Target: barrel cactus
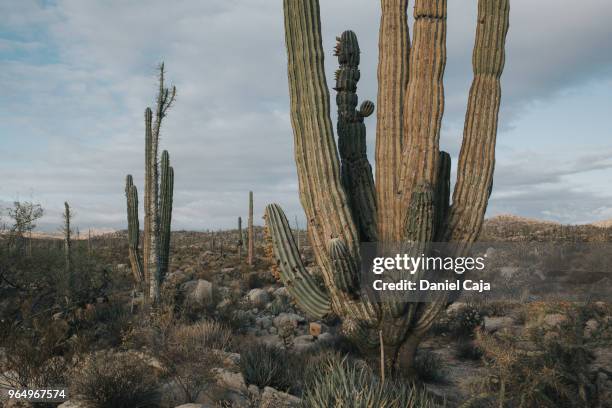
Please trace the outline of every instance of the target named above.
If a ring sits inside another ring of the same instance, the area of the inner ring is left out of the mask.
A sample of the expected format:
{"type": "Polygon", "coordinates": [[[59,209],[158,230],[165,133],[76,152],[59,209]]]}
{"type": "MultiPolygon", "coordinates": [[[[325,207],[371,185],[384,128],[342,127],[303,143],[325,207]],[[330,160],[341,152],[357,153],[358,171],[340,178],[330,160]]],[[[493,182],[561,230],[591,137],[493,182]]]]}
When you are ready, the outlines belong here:
{"type": "Polygon", "coordinates": [[[359,106],[356,91],[359,78],[359,46],[354,32],[346,31],[339,37],[336,52],[340,66],[336,74],[338,116],[336,145],[330,115],[330,98],[325,76],[318,0],[283,0],[292,125],[301,202],[307,217],[309,238],[324,282],[323,288],[309,275],[300,257],[287,220],[279,204],[269,204],[266,209],[266,220],[283,282],[299,307],[312,317],[339,316],[345,334],[362,350],[378,350],[382,336],[386,366],[398,370],[400,359],[410,371],[418,344],[450,300],[442,294],[429,303],[407,302],[390,304],[373,302],[365,295],[360,283],[360,242],[451,242],[464,249],[476,240],[481,229],[489,197],[491,192],[505,43],[509,22],[509,0],[479,0],[476,36],[472,57],[474,77],[469,96],[462,146],[459,156],[457,179],[450,206],[450,156],[438,147],[444,104],[443,77],[446,60],[447,0],[415,0],[413,40],[408,37],[407,0],[381,0],[382,10],[379,35],[378,94],[375,179],[367,159],[364,120],[374,111],[374,103],[366,101],[359,106]]]}
{"type": "Polygon", "coordinates": [[[164,63],[160,65],[159,88],[155,118],[153,122],[153,112],[149,107],[145,111],[145,182],[144,205],[145,214],[144,221],[143,253],[144,261],[139,252],[139,239],[138,194],[131,175],[127,175],[125,189],[127,204],[128,236],[128,244],[129,256],[134,279],[137,285],[147,292],[149,300],[154,303],[158,301],[160,296],[160,287],[168,272],[170,244],[174,180],[174,171],[170,165],[169,154],[164,150],[161,155],[161,166],[158,160],[158,148],[159,138],[162,121],[174,101],[176,93],[175,86],[171,90],[164,86],[164,63]],[[161,179],[159,174],[161,168],[161,179]]]}

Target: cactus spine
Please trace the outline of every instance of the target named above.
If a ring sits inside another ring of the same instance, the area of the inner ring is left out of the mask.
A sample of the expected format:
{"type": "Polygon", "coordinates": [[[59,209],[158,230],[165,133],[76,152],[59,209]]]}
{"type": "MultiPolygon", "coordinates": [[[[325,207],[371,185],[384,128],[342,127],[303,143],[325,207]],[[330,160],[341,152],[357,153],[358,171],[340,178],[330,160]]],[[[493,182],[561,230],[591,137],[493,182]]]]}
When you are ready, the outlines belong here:
{"type": "Polygon", "coordinates": [[[161,179],[158,158],[159,136],[163,119],[175,100],[176,88],[168,89],[164,83],[165,70],[163,62],[160,66],[159,85],[155,117],[153,122],[153,112],[149,107],[145,111],[145,160],[144,227],[143,250],[144,262],[138,251],[139,243],[138,196],[131,174],[126,177],[126,191],[128,222],[128,245],[131,264],[135,282],[143,288],[147,294],[150,301],[156,303],[160,296],[160,288],[168,271],[171,229],[171,219],[173,199],[174,173],[173,169],[170,165],[169,154],[164,150],[161,155],[161,179]]]}
{"type": "Polygon", "coordinates": [[[254,249],[254,243],[253,220],[253,193],[251,190],[249,193],[249,204],[248,227],[248,265],[251,266],[253,265],[254,249]]]}
{"type": "Polygon", "coordinates": [[[398,353],[403,346],[407,366],[411,366],[419,342],[449,301],[443,294],[429,304],[396,302],[372,303],[359,290],[360,242],[453,242],[465,250],[476,239],[481,229],[491,189],[500,94],[499,79],[503,70],[505,41],[509,17],[509,0],[478,0],[478,24],[473,54],[474,81],[470,90],[464,136],[459,158],[458,175],[450,207],[450,155],[439,150],[439,136],[444,104],[443,77],[446,60],[446,0],[416,0],[414,8],[414,38],[411,44],[408,33],[407,0],[383,0],[379,43],[377,132],[376,149],[377,171],[375,184],[365,151],[365,119],[374,109],[373,103],[365,101],[358,110],[357,92],[359,48],[355,34],[348,30],[339,37],[336,52],[340,65],[336,77],[338,116],[338,150],[329,114],[330,97],[325,77],[318,0],[284,0],[285,33],[293,133],[301,201],[307,217],[308,236],[323,276],[325,288],[318,287],[306,271],[300,258],[286,218],[279,206],[273,203],[266,208],[266,218],[282,280],[300,307],[315,318],[333,313],[342,319],[344,332],[362,349],[372,351],[382,346],[385,363],[392,369],[398,368],[398,353]],[[380,333],[386,341],[380,345],[380,333]]]}

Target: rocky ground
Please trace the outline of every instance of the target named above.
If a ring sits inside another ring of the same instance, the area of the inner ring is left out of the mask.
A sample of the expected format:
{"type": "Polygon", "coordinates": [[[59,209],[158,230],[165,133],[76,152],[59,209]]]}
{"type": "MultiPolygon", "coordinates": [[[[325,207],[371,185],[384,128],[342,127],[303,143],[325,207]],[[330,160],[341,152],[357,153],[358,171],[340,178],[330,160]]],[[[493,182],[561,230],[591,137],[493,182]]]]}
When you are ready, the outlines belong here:
{"type": "MultiPolygon", "coordinates": [[[[163,289],[168,315],[180,320],[180,325],[188,326],[202,320],[218,321],[231,328],[231,346],[212,351],[206,385],[187,402],[178,375],[169,375],[168,360],[156,353],[155,345],[144,341],[147,325],[163,326],[163,315],[149,322],[141,309],[139,295],[134,295],[129,285],[110,293],[108,297],[79,307],[72,315],[62,312],[54,314],[55,321],[71,325],[76,320],[96,319],[100,310],[114,302],[129,311],[114,341],[108,333],[115,327],[108,321],[96,322],[85,352],[108,349],[132,354],[159,375],[157,386],[161,399],[160,406],[188,408],[219,407],[300,407],[300,393],[289,387],[282,389],[250,383],[244,374],[244,350],[254,343],[269,344],[290,355],[306,354],[321,349],[343,349],[343,342],[335,321],[310,321],[294,306],[285,289],[272,275],[270,261],[266,256],[263,231],[259,230],[254,265],[247,265],[244,254],[239,259],[234,231],[219,233],[174,233],[171,270],[163,289]]],[[[580,397],[568,401],[582,401],[581,406],[612,407],[612,307],[606,303],[572,303],[560,301],[532,301],[480,302],[469,300],[452,304],[419,350],[417,369],[422,383],[431,394],[446,402],[446,406],[495,406],[501,397],[510,406],[519,406],[515,398],[524,394],[535,401],[530,406],[542,406],[536,402],[553,387],[563,387],[577,391],[580,397]],[[582,360],[565,360],[570,357],[585,354],[582,360]]],[[[130,272],[121,244],[116,244],[109,260],[113,271],[128,280],[130,272]]],[[[70,400],[58,406],[64,408],[89,407],[78,395],[72,395],[70,400]]],[[[304,259],[310,259],[308,248],[303,247],[304,259]]],[[[72,334],[71,341],[78,343],[80,334],[72,334]]],[[[5,401],[3,406],[27,406],[5,401]]]]}

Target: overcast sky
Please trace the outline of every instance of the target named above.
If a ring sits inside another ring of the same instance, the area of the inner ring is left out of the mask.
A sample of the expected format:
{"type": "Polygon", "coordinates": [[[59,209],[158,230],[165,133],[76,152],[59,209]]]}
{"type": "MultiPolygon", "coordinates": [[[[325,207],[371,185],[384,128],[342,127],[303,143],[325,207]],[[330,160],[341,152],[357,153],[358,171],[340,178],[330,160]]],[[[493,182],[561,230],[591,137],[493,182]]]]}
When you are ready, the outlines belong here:
{"type": "MultiPolygon", "coordinates": [[[[77,214],[74,222],[82,230],[92,227],[125,228],[124,176],[132,172],[142,197],[144,148],[143,108],[154,103],[157,63],[165,59],[169,80],[178,87],[178,98],[164,125],[160,148],[169,150],[175,173],[173,229],[233,228],[237,216],[246,216],[248,191],[253,190],[258,224],[266,202],[282,203],[289,217],[302,214],[299,203],[289,114],[281,0],[178,0],[174,1],[76,0],[0,0],[0,203],[8,204],[16,199],[40,201],[48,213],[39,224],[42,229],[56,230],[64,201],[69,201],[77,214]]],[[[511,0],[511,19],[504,76],[495,184],[487,215],[509,213],[573,224],[612,218],[612,2],[606,0],[511,0]]],[[[459,149],[468,90],[471,80],[471,53],[475,28],[476,1],[450,0],[448,14],[448,58],[445,77],[446,107],[441,146],[456,158],[459,149]]],[[[328,83],[336,63],[332,55],[335,36],[347,28],[357,32],[362,52],[360,98],[376,100],[376,78],[379,2],[374,0],[321,0],[328,83]]],[[[372,154],[376,121],[368,118],[369,146],[372,154]]]]}

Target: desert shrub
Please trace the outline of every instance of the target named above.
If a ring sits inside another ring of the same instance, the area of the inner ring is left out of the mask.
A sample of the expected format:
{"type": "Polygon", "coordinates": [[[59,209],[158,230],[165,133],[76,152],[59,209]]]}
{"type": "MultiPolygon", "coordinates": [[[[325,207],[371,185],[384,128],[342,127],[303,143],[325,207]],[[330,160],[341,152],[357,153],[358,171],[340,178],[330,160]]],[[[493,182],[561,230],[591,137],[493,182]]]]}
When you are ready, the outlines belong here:
{"type": "Polygon", "coordinates": [[[45,318],[41,319],[35,318],[21,324],[3,321],[0,330],[0,347],[4,348],[0,361],[0,384],[12,388],[43,388],[51,385],[56,386],[65,386],[67,379],[66,373],[69,367],[70,349],[67,338],[69,328],[65,321],[50,321],[45,318]]]}
{"type": "Polygon", "coordinates": [[[383,382],[376,376],[367,365],[354,363],[346,358],[338,362],[331,360],[324,366],[319,375],[310,381],[302,397],[302,407],[307,408],[326,408],[330,407],[347,408],[426,408],[435,406],[433,400],[427,396],[425,392],[414,386],[389,379],[383,382]]]}
{"type": "Polygon", "coordinates": [[[292,374],[292,369],[290,361],[292,356],[284,350],[264,343],[253,343],[245,348],[241,353],[240,364],[240,368],[247,384],[254,384],[261,388],[268,386],[281,390],[286,391],[290,389],[294,383],[291,379],[292,374]]]}
{"type": "Polygon", "coordinates": [[[529,351],[520,348],[516,340],[509,336],[493,336],[478,330],[476,338],[478,346],[482,349],[485,361],[492,369],[492,375],[484,379],[480,386],[481,394],[496,399],[500,406],[519,406],[527,408],[565,407],[592,406],[594,389],[589,379],[589,365],[593,356],[581,345],[565,341],[545,339],[542,335],[535,339],[538,351],[529,351]]]}
{"type": "Polygon", "coordinates": [[[205,392],[215,376],[213,369],[221,364],[222,358],[220,351],[229,349],[231,341],[231,331],[220,323],[212,321],[204,321],[193,324],[171,327],[160,342],[160,346],[157,353],[164,365],[167,375],[175,380],[183,392],[186,402],[194,402],[201,392],[205,392]]]}
{"type": "Polygon", "coordinates": [[[465,305],[457,310],[450,318],[451,331],[458,336],[472,336],[476,328],[484,324],[484,317],[480,311],[473,305],[465,305]]]}
{"type": "Polygon", "coordinates": [[[446,374],[444,368],[444,364],[441,358],[436,354],[428,350],[421,350],[417,355],[414,362],[414,368],[421,380],[425,382],[443,382],[446,374]]]}
{"type": "Polygon", "coordinates": [[[159,397],[157,380],[151,368],[139,357],[133,353],[104,351],[93,354],[86,357],[73,373],[71,387],[72,394],[77,395],[92,406],[96,408],[118,408],[155,407],[159,397]]]}
{"type": "Polygon", "coordinates": [[[274,315],[277,315],[284,312],[293,312],[294,309],[290,302],[289,298],[285,296],[277,296],[271,303],[268,311],[274,315]]]}
{"type": "Polygon", "coordinates": [[[460,359],[477,360],[481,359],[483,355],[482,351],[472,340],[468,339],[460,339],[457,343],[455,352],[455,356],[460,359]]]}

